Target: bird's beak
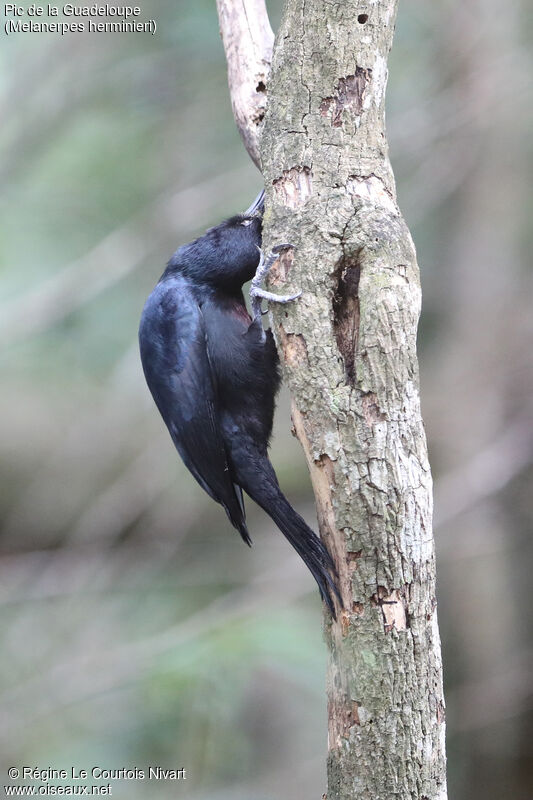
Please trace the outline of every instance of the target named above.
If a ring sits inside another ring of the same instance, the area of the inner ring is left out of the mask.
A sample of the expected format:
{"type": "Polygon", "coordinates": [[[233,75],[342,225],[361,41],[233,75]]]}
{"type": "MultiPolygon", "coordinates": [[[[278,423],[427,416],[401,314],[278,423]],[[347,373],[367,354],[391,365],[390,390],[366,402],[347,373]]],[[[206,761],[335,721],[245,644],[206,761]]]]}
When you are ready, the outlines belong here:
{"type": "Polygon", "coordinates": [[[252,204],[247,210],[243,212],[243,217],[252,217],[257,216],[262,217],[264,210],[264,201],[265,193],[262,189],[252,204]]]}

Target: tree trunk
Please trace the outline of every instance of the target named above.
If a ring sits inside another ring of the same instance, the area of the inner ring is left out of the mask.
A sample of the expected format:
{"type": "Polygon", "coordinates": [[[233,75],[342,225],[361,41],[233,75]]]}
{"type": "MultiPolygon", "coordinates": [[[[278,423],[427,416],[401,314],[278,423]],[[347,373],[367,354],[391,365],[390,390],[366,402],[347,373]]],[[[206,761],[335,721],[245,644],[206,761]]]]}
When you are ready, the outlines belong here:
{"type": "Polygon", "coordinates": [[[265,250],[282,241],[296,245],[279,259],[270,283],[286,292],[301,289],[304,293],[298,302],[272,310],[272,325],[293,399],[293,422],[308,461],[317,502],[320,532],[337,563],[345,609],[334,624],[327,614],[325,629],[329,655],[327,686],[329,714],[328,799],[337,800],[445,799],[444,710],[440,648],[436,613],[431,481],[419,402],[416,331],[420,307],[419,275],[412,239],[397,206],[384,129],[384,104],[388,54],[392,43],[397,1],[326,3],[320,0],[288,0],[275,46],[261,150],[267,196],[264,241],[265,250]]]}

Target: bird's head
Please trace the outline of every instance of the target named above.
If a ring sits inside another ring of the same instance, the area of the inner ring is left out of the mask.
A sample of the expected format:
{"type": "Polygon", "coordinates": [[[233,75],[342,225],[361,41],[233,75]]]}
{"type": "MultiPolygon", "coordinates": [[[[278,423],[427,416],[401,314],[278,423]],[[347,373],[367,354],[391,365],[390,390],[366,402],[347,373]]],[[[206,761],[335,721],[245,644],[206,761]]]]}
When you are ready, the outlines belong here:
{"type": "Polygon", "coordinates": [[[182,247],[175,254],[169,265],[178,269],[198,281],[226,288],[239,288],[255,274],[259,261],[262,238],[262,218],[264,210],[264,191],[262,191],[247,210],[224,221],[218,225],[207,230],[205,234],[189,244],[182,247]]]}
{"type": "Polygon", "coordinates": [[[249,273],[249,277],[244,278],[242,282],[251,279],[255,273],[259,259],[259,251],[262,241],[262,221],[264,210],[264,191],[261,191],[249,208],[243,212],[226,220],[219,225],[208,230],[205,236],[212,243],[217,255],[221,260],[221,268],[228,274],[236,271],[240,274],[244,272],[249,273]]]}

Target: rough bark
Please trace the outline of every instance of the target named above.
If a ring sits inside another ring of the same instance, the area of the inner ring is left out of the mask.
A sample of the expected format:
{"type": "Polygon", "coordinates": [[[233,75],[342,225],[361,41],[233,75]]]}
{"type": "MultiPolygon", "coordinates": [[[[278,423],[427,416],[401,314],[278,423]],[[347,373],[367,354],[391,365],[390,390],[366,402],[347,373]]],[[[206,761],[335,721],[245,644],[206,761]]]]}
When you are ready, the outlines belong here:
{"type": "Polygon", "coordinates": [[[267,194],[264,243],[266,249],[278,242],[291,241],[296,247],[280,259],[270,282],[284,291],[304,290],[299,302],[272,310],[272,325],[292,395],[294,427],[305,451],[315,491],[321,535],[338,563],[345,608],[336,625],[327,616],[329,733],[328,800],[445,799],[444,710],[440,648],[436,613],[431,481],[419,402],[416,332],[420,307],[419,275],[412,239],[397,206],[394,181],[388,158],[384,124],[384,105],[388,54],[392,43],[397,1],[327,3],[322,0],[288,0],[275,47],[262,142],[262,163],[267,194]]]}
{"type": "Polygon", "coordinates": [[[266,87],[271,61],[274,37],[267,14],[264,0],[216,0],[221,34],[228,63],[228,81],[233,112],[237,126],[245,146],[254,163],[259,167],[260,159],[259,149],[261,129],[267,102],[266,87]]]}

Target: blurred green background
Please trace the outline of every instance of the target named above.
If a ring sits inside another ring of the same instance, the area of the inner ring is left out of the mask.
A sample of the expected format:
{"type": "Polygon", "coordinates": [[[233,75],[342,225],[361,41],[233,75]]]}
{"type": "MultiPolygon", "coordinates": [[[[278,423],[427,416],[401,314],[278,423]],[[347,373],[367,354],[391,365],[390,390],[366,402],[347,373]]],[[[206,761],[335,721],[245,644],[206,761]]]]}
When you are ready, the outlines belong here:
{"type": "MultiPolygon", "coordinates": [[[[9,766],[110,767],[157,765],[187,769],[187,782],[113,782],[113,797],[133,798],[182,796],[196,800],[301,800],[320,797],[325,787],[326,721],[320,605],[312,578],[267,517],[248,504],[254,550],[246,548],[217,508],[182,467],[144,384],[135,339],[142,305],[173,250],[222,218],[247,206],[260,186],[260,177],[247,158],[233,124],[214,2],[143,0],[143,19],[155,18],[158,34],[1,35],[0,64],[0,340],[2,344],[0,406],[0,640],[0,785],[9,766]]],[[[450,799],[529,800],[533,796],[532,463],[533,459],[531,109],[531,14],[526,0],[505,4],[404,1],[400,7],[388,89],[388,130],[400,199],[418,249],[425,300],[419,335],[423,406],[435,481],[439,608],[446,674],[450,799]]],[[[294,505],[316,526],[309,481],[300,448],[291,436],[287,396],[280,397],[272,455],[281,483],[294,505]]],[[[281,1],[268,3],[274,28],[280,19],[281,1]]]]}

